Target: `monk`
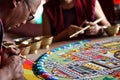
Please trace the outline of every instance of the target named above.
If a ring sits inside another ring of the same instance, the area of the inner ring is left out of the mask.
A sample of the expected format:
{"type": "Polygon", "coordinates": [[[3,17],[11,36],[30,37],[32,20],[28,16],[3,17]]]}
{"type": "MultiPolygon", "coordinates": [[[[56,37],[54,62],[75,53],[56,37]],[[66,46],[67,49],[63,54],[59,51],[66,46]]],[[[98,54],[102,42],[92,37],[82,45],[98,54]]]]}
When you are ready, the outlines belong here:
{"type": "Polygon", "coordinates": [[[23,75],[23,69],[21,57],[19,56],[20,50],[14,47],[7,48],[4,46],[2,46],[3,42],[2,44],[3,40],[4,28],[6,29],[15,28],[13,27],[18,27],[23,24],[24,24],[28,21],[32,20],[34,18],[33,14],[35,13],[37,9],[40,4],[40,0],[0,0],[0,80],[24,80],[23,75]]]}
{"type": "Polygon", "coordinates": [[[87,25],[91,25],[91,27],[84,31],[79,34],[77,38],[81,38],[87,36],[92,36],[96,35],[100,36],[104,34],[103,27],[104,26],[109,26],[111,25],[106,18],[104,14],[98,1],[99,0],[48,0],[48,2],[44,5],[43,18],[43,35],[50,35],[54,36],[54,41],[61,41],[70,39],[69,36],[80,30],[84,28],[83,24],[87,25]],[[99,25],[92,23],[97,19],[102,17],[103,19],[99,24],[99,25]]]}

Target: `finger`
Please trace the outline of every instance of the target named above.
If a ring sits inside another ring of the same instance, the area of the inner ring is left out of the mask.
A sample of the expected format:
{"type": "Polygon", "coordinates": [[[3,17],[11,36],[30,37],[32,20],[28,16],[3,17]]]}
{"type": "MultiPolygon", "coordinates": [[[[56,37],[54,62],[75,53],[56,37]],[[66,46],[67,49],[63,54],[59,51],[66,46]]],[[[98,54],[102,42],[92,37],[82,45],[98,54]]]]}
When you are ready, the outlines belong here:
{"type": "Polygon", "coordinates": [[[85,21],[86,25],[88,25],[95,26],[96,24],[92,22],[86,21],[86,23],[85,21]]]}
{"type": "Polygon", "coordinates": [[[10,55],[10,56],[14,55],[18,55],[20,52],[21,51],[17,48],[7,48],[6,51],[6,53],[10,55]]]}
{"type": "Polygon", "coordinates": [[[81,30],[83,28],[75,25],[70,25],[71,28],[75,30],[81,30]]]}
{"type": "MultiPolygon", "coordinates": [[[[70,32],[69,31],[70,35],[75,33],[83,29],[78,28],[80,29],[72,29],[70,32]]],[[[80,34],[83,34],[84,32],[85,31],[81,31],[80,34]]]]}
{"type": "Polygon", "coordinates": [[[17,48],[11,48],[13,54],[18,55],[20,52],[21,51],[17,48]]]}
{"type": "Polygon", "coordinates": [[[17,56],[13,55],[15,56],[11,56],[7,59],[12,59],[12,60],[17,62],[20,61],[21,61],[21,57],[17,56]]]}
{"type": "Polygon", "coordinates": [[[89,22],[89,25],[93,26],[97,25],[95,23],[91,22],[89,22]]]}
{"type": "Polygon", "coordinates": [[[15,72],[22,73],[23,73],[23,71],[22,62],[21,62],[17,63],[17,64],[15,68],[15,72]]]}
{"type": "Polygon", "coordinates": [[[91,30],[95,28],[94,26],[91,26],[87,29],[91,30]]]}

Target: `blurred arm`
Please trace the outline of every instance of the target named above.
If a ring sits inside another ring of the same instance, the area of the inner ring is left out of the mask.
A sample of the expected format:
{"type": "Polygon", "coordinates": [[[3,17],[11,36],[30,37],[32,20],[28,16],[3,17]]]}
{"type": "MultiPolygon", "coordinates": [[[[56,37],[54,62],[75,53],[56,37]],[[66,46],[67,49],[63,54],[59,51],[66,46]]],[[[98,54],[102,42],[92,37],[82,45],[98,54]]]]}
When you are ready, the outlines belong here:
{"type": "Polygon", "coordinates": [[[106,26],[110,26],[111,25],[108,21],[105,16],[99,3],[98,0],[96,1],[95,10],[95,14],[97,19],[103,17],[103,19],[100,23],[101,25],[106,26]]]}

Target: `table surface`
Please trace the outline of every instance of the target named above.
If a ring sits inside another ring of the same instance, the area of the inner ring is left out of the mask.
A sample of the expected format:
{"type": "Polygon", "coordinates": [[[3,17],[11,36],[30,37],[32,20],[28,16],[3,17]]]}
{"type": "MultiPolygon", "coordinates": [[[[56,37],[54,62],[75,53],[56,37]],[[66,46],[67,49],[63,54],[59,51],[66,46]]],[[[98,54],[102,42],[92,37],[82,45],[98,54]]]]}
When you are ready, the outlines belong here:
{"type": "MultiPolygon", "coordinates": [[[[64,45],[67,44],[78,41],[84,40],[88,39],[86,40],[90,39],[88,40],[93,40],[97,39],[106,38],[108,36],[103,36],[105,37],[94,38],[96,37],[89,38],[91,37],[88,38],[76,40],[71,40],[58,42],[55,42],[50,45],[50,50],[51,50],[64,45]]],[[[34,61],[40,57],[40,56],[46,52],[48,51],[45,49],[39,49],[37,53],[38,54],[30,54],[26,55],[27,58],[34,61]]]]}
{"type": "MultiPolygon", "coordinates": [[[[98,38],[88,38],[76,40],[63,41],[59,42],[55,42],[50,45],[50,50],[51,50],[64,45],[66,44],[70,44],[70,43],[78,41],[84,40],[88,39],[86,40],[92,40],[99,39],[106,38],[106,36],[98,38]]],[[[26,55],[27,58],[33,61],[34,61],[40,57],[40,56],[46,52],[48,51],[45,49],[39,49],[37,53],[38,54],[30,54],[26,55]]],[[[119,34],[118,36],[120,36],[119,34]]]]}

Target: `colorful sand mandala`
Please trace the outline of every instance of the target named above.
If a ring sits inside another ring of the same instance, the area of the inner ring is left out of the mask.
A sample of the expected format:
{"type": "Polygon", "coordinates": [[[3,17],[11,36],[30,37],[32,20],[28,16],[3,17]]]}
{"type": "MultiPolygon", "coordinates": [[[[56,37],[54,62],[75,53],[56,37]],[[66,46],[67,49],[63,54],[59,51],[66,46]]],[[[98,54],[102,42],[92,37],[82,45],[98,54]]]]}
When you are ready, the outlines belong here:
{"type": "Polygon", "coordinates": [[[45,53],[37,59],[33,65],[33,69],[32,67],[33,72],[37,77],[41,78],[41,77],[45,79],[46,80],[120,80],[117,78],[120,78],[120,62],[119,58],[115,57],[114,54],[115,53],[119,51],[120,51],[120,36],[116,36],[118,37],[110,37],[101,39],[91,40],[84,40],[76,42],[74,42],[70,44],[66,44],[57,48],[56,48],[45,53]],[[111,73],[115,73],[113,74],[111,76],[111,73]]]}
{"type": "Polygon", "coordinates": [[[36,77],[33,73],[32,69],[33,63],[29,62],[30,61],[25,61],[23,65],[24,69],[24,76],[26,80],[43,80],[41,79],[36,77]]]}

